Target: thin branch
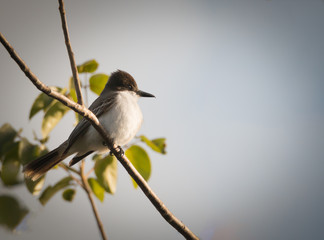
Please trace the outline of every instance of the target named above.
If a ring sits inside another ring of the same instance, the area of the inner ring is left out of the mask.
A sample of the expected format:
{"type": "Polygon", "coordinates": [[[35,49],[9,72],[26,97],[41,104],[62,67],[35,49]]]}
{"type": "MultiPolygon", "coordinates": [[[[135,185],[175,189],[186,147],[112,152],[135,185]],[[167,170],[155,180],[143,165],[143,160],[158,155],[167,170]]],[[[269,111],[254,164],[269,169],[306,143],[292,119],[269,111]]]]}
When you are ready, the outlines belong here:
{"type": "MultiPolygon", "coordinates": [[[[190,229],[177,218],[171,212],[158,197],[150,187],[143,177],[142,177],[128,159],[124,156],[123,156],[119,158],[118,159],[127,171],[139,186],[144,193],[166,221],[171,225],[180,233],[187,239],[199,239],[190,229]]],[[[113,152],[116,157],[116,154],[113,150],[113,152]]]]}
{"type": "MultiPolygon", "coordinates": [[[[24,62],[19,56],[14,49],[5,38],[1,32],[0,35],[0,41],[6,49],[12,58],[13,58],[20,68],[36,87],[38,89],[48,95],[54,98],[81,115],[87,119],[93,124],[98,126],[100,124],[96,116],[89,110],[83,106],[77,103],[76,103],[65,96],[47,86],[39,80],[33,72],[31,72],[27,65],[24,62]]],[[[95,127],[96,129],[99,127],[95,127]]]]}
{"type": "Polygon", "coordinates": [[[63,0],[58,0],[59,2],[59,10],[61,18],[62,23],[62,27],[64,34],[65,42],[67,49],[70,61],[70,63],[73,75],[75,89],[76,91],[78,102],[80,105],[84,105],[84,102],[82,96],[80,82],[78,73],[75,61],[74,54],[72,50],[72,49],[69,36],[68,29],[65,12],[63,0]]]}
{"type": "Polygon", "coordinates": [[[93,212],[95,216],[97,223],[99,229],[103,240],[108,240],[107,236],[106,236],[102,222],[99,216],[99,214],[96,206],[94,201],[92,191],[88,183],[87,178],[84,173],[84,160],[82,160],[81,163],[80,169],[82,184],[83,182],[84,189],[88,197],[92,207],[93,212]]]}
{"type": "Polygon", "coordinates": [[[71,167],[70,167],[64,163],[62,162],[61,161],[60,165],[63,165],[64,168],[69,170],[79,175],[80,175],[80,172],[75,169],[71,167]]]}
{"type": "Polygon", "coordinates": [[[65,105],[86,118],[91,124],[99,133],[105,142],[108,147],[111,151],[121,163],[127,171],[132,177],[152,203],[159,212],[168,223],[172,225],[175,229],[187,239],[199,239],[192,231],[170,212],[160,199],[157,196],[138,172],[131,163],[125,156],[120,154],[119,149],[112,141],[108,136],[107,132],[102,126],[99,122],[96,116],[88,109],[72,101],[63,95],[51,89],[40,81],[30,70],[8,42],[0,32],[0,40],[11,56],[16,62],[25,74],[39,90],[63,103],[65,105]]]}
{"type": "Polygon", "coordinates": [[[92,167],[86,174],[85,176],[88,178],[90,174],[94,171],[94,167],[92,167]]]}
{"type": "MultiPolygon", "coordinates": [[[[73,175],[72,174],[69,170],[70,170],[65,164],[61,163],[59,163],[59,166],[63,168],[69,175],[72,179],[76,181],[81,187],[85,189],[85,187],[82,181],[79,181],[81,180],[77,178],[73,175]]],[[[78,173],[80,177],[82,175],[78,173]]]]}

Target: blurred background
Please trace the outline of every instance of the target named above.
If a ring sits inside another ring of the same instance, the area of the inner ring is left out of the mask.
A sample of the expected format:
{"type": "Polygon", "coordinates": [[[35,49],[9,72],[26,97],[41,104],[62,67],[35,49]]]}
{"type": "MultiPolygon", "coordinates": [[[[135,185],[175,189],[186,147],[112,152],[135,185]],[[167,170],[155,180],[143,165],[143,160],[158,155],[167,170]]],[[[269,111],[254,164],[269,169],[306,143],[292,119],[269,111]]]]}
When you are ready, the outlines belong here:
{"type": "MultiPolygon", "coordinates": [[[[151,138],[167,137],[167,153],[164,157],[151,151],[152,174],[149,184],[170,210],[202,239],[324,239],[324,173],[324,78],[324,2],[320,0],[266,0],[164,1],[66,1],[65,5],[71,41],[77,64],[93,58],[99,62],[99,72],[110,74],[117,69],[125,70],[133,75],[141,89],[154,94],[157,99],[140,99],[144,117],[144,123],[139,133],[151,138]]],[[[71,72],[63,36],[57,1],[22,0],[1,0],[0,17],[0,30],[41,81],[48,85],[67,86],[71,72]]],[[[78,191],[73,203],[64,202],[58,193],[45,207],[23,187],[8,189],[0,185],[0,193],[10,193],[31,210],[28,216],[14,234],[0,227],[0,239],[101,239],[87,198],[83,191],[78,191]]],[[[115,195],[107,195],[103,203],[96,201],[109,239],[184,239],[159,214],[139,189],[134,189],[131,181],[123,167],[119,164],[117,191],[115,195]]],[[[16,128],[24,128],[23,135],[31,139],[33,129],[40,135],[41,114],[28,121],[30,107],[39,92],[24,75],[2,46],[0,50],[0,99],[1,125],[7,121],[16,128]]],[[[53,148],[66,139],[73,128],[74,114],[69,112],[51,134],[49,147],[53,148]]],[[[50,171],[45,184],[53,184],[64,175],[64,171],[50,171]]],[[[89,104],[97,97],[92,93],[89,97],[89,104]]]]}

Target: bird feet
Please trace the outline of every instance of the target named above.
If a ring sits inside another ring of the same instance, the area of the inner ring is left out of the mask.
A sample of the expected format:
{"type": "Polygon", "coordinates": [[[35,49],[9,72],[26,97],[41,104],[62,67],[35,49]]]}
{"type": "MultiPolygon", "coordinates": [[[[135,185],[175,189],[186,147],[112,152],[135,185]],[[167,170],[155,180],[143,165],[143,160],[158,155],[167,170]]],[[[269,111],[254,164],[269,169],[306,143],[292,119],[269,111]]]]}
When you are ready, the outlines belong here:
{"type": "MultiPolygon", "coordinates": [[[[120,157],[124,156],[124,150],[120,147],[122,146],[118,146],[114,149],[117,153],[117,156],[115,157],[120,157]]],[[[110,155],[113,155],[112,151],[110,151],[110,155]]]]}

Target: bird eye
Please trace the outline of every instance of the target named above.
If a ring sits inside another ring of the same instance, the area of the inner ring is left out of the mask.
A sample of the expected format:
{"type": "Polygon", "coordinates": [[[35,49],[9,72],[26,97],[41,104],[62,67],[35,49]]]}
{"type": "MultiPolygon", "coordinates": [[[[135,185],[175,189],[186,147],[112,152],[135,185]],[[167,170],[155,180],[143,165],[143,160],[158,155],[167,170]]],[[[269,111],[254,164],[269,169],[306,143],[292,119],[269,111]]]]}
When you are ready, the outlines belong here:
{"type": "Polygon", "coordinates": [[[133,89],[132,85],[128,85],[128,89],[131,90],[133,89]]]}

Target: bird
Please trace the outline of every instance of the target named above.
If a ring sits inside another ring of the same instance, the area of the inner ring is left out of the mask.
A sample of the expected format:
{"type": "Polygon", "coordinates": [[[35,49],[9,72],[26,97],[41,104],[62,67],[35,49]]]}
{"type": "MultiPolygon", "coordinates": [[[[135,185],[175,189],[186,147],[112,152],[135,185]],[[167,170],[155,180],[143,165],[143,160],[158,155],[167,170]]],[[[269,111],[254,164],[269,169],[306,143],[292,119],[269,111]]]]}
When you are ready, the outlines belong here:
{"type": "MultiPolygon", "coordinates": [[[[121,70],[113,72],[100,95],[91,105],[89,109],[95,114],[99,121],[106,130],[110,139],[118,146],[123,146],[132,140],[141,127],[143,120],[143,116],[137,100],[141,97],[156,97],[149,93],[139,90],[136,82],[130,74],[121,70]]],[[[90,154],[95,152],[102,153],[109,151],[103,139],[100,135],[90,123],[84,117],[75,127],[66,141],[53,150],[42,156],[32,161],[24,166],[23,171],[26,177],[35,181],[45,174],[50,169],[71,155],[75,154],[68,166],[71,166],[83,159],[90,154]]]]}

